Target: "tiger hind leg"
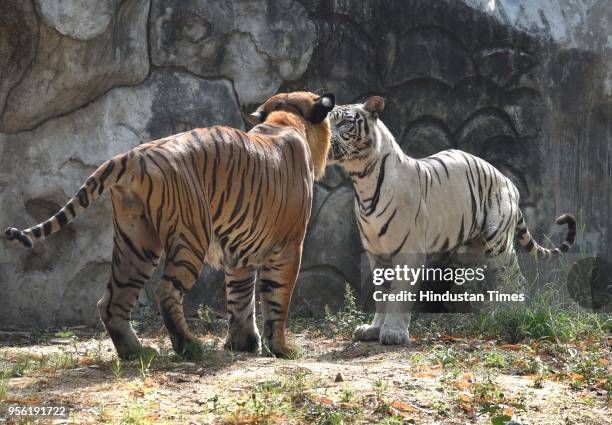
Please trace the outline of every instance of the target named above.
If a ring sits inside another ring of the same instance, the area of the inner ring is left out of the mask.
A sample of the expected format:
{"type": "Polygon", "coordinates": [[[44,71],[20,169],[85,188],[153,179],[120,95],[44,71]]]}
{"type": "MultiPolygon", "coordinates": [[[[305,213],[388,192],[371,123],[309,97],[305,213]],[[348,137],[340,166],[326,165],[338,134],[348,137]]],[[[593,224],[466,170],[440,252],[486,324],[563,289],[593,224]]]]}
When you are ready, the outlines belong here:
{"type": "Polygon", "coordinates": [[[112,260],[111,277],[104,294],[97,305],[100,317],[106,328],[120,357],[126,359],[137,357],[142,351],[142,346],[130,322],[130,314],[138,299],[139,294],[157,266],[161,252],[161,245],[149,221],[141,215],[131,214],[114,216],[114,243],[112,260]]]}
{"type": "Polygon", "coordinates": [[[493,287],[508,290],[521,288],[525,286],[527,282],[521,271],[517,255],[513,245],[510,242],[507,247],[498,252],[493,251],[486,254],[487,276],[488,280],[493,283],[493,287]]]}
{"type": "Polygon", "coordinates": [[[224,348],[233,351],[242,351],[258,353],[261,351],[261,338],[255,322],[255,283],[256,275],[255,270],[227,270],[225,276],[225,282],[227,298],[228,326],[228,332],[224,348]]]}
{"type": "Polygon", "coordinates": [[[291,297],[300,266],[302,248],[300,246],[293,249],[287,249],[269,259],[268,263],[260,272],[260,294],[264,324],[264,343],[267,350],[275,356],[285,358],[294,358],[297,352],[295,347],[287,343],[285,331],[291,297]]]}
{"type": "Polygon", "coordinates": [[[166,254],[165,270],[160,283],[156,291],[157,302],[174,350],[177,354],[186,358],[197,360],[202,356],[203,348],[196,336],[189,328],[186,321],[183,308],[183,299],[186,292],[192,288],[203,266],[203,257],[196,254],[181,244],[168,250],[166,254]]]}

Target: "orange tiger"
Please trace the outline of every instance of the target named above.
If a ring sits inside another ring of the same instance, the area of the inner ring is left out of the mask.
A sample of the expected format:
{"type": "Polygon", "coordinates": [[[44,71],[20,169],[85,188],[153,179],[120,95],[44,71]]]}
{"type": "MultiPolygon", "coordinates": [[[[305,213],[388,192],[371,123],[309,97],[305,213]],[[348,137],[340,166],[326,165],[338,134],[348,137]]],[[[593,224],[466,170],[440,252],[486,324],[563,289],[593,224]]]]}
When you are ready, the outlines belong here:
{"type": "Polygon", "coordinates": [[[200,343],[187,326],[182,305],[184,295],[194,284],[205,263],[224,268],[229,323],[225,347],[232,350],[260,352],[261,338],[255,322],[255,279],[259,277],[264,324],[263,337],[270,352],[278,356],[292,356],[294,348],[286,343],[285,330],[290,300],[300,265],[304,237],[311,210],[314,181],[324,173],[330,142],[330,128],[327,115],[335,105],[335,96],[330,93],[319,96],[305,91],[272,96],[251,116],[258,124],[248,132],[221,126],[194,130],[141,145],[102,164],[58,213],[42,223],[24,230],[8,228],[5,236],[31,248],[34,242],[55,233],[75,219],[106,190],[110,188],[113,211],[114,232],[111,276],[103,297],[98,303],[99,314],[121,358],[130,358],[140,354],[142,346],[130,323],[130,314],[139,294],[165,253],[164,272],[156,292],[156,299],[175,351],[187,357],[197,357],[201,351],[200,343]]]}

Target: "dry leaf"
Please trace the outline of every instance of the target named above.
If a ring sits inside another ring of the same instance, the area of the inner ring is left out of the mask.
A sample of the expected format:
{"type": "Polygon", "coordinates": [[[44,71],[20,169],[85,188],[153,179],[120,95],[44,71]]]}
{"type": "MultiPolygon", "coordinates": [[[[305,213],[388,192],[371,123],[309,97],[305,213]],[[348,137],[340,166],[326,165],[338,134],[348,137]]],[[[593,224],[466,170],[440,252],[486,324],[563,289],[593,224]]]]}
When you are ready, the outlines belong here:
{"type": "Polygon", "coordinates": [[[465,338],[458,336],[445,335],[440,338],[443,341],[450,341],[454,342],[461,341],[465,338]]]}
{"type": "Polygon", "coordinates": [[[473,397],[470,395],[464,392],[459,394],[459,397],[461,401],[468,403],[473,401],[473,397]]]}
{"type": "Polygon", "coordinates": [[[497,347],[500,349],[505,350],[507,350],[520,351],[522,347],[520,344],[503,344],[497,347]]]}
{"type": "Polygon", "coordinates": [[[317,396],[317,399],[322,403],[328,405],[333,405],[334,403],[335,402],[331,399],[327,397],[323,396],[317,396]]]}
{"type": "Polygon", "coordinates": [[[39,400],[29,399],[4,399],[3,402],[5,404],[19,404],[36,405],[40,403],[40,401],[39,400]]]}
{"type": "Polygon", "coordinates": [[[472,413],[474,412],[474,408],[469,404],[463,402],[463,403],[460,404],[460,408],[466,412],[467,413],[472,413]]]}
{"type": "Polygon", "coordinates": [[[472,387],[472,383],[466,380],[458,380],[460,381],[456,381],[453,383],[456,388],[461,389],[468,389],[472,387]]]}
{"type": "Polygon", "coordinates": [[[395,401],[390,405],[393,407],[401,411],[408,412],[417,412],[418,410],[417,408],[407,403],[406,403],[399,401],[395,401]]]}
{"type": "Polygon", "coordinates": [[[84,366],[88,366],[92,365],[96,363],[94,359],[87,357],[80,357],[78,361],[78,364],[84,366]]]}

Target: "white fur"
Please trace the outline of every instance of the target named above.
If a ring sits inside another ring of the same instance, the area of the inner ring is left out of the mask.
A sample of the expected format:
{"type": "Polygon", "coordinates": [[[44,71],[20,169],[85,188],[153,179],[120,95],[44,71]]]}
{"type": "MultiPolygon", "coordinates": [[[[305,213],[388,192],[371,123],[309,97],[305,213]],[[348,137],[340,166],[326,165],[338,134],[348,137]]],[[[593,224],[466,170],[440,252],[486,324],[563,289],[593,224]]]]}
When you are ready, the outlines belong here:
{"type": "MultiPolygon", "coordinates": [[[[370,150],[347,160],[330,158],[330,163],[337,163],[350,173],[359,173],[375,162],[376,166],[368,177],[360,178],[352,177],[354,190],[364,204],[361,209],[356,196],[355,213],[360,224],[361,238],[365,249],[375,262],[377,257],[393,263],[390,253],[407,254],[417,262],[427,254],[441,251],[447,238],[449,247],[453,247],[456,251],[468,251],[468,245],[458,245],[458,236],[463,222],[465,241],[471,238],[482,238],[488,234],[494,234],[499,225],[508,225],[507,234],[501,232],[491,241],[504,256],[514,256],[513,239],[517,221],[519,198],[518,192],[512,183],[495,168],[480,158],[454,150],[441,152],[433,156],[444,162],[446,169],[435,160],[421,161],[405,155],[386,126],[363,109],[363,105],[349,105],[341,107],[347,114],[332,112],[329,117],[332,124],[332,143],[340,143],[344,152],[355,153],[356,149],[350,147],[347,143],[347,133],[341,138],[342,124],[352,112],[358,112],[367,119],[372,143],[370,150]],[[500,208],[477,205],[476,220],[472,220],[472,200],[467,175],[469,167],[476,174],[476,165],[488,173],[492,196],[500,199],[500,208]],[[379,175],[382,171],[383,158],[386,158],[384,168],[384,179],[374,213],[367,215],[367,210],[374,202],[379,175]],[[386,233],[379,235],[387,222],[386,233]],[[388,203],[385,213],[380,214],[388,203]],[[395,216],[389,220],[395,210],[395,216]]],[[[380,342],[384,344],[404,344],[409,342],[408,329],[411,314],[386,310],[386,313],[377,313],[371,325],[363,325],[358,328],[355,335],[357,339],[370,340],[377,334],[380,342]]],[[[407,289],[405,283],[396,281],[391,284],[391,292],[407,289]]],[[[484,248],[480,251],[475,254],[484,254],[484,248]]],[[[408,258],[402,254],[402,260],[408,258]]]]}

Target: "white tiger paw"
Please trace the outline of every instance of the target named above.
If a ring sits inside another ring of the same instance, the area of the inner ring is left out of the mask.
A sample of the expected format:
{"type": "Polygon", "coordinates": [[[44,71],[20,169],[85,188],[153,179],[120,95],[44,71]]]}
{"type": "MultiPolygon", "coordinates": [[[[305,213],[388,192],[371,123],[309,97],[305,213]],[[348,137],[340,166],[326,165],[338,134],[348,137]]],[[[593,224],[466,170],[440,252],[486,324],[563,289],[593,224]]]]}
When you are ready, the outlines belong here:
{"type": "Polygon", "coordinates": [[[354,332],[354,339],[358,341],[375,341],[379,339],[380,327],[374,326],[368,324],[364,324],[357,327],[354,332]]]}
{"type": "Polygon", "coordinates": [[[392,327],[388,327],[383,325],[380,331],[379,340],[380,344],[387,345],[409,345],[411,340],[410,339],[409,334],[406,330],[392,327]]]}

